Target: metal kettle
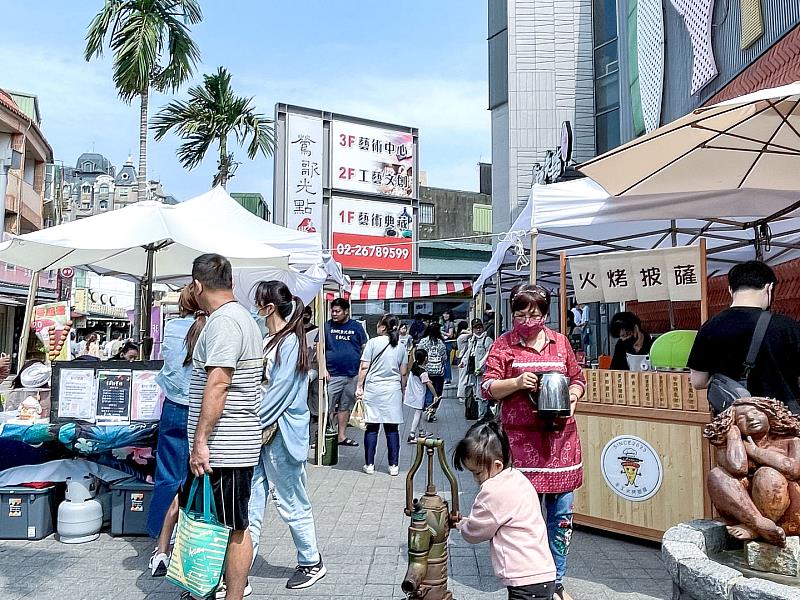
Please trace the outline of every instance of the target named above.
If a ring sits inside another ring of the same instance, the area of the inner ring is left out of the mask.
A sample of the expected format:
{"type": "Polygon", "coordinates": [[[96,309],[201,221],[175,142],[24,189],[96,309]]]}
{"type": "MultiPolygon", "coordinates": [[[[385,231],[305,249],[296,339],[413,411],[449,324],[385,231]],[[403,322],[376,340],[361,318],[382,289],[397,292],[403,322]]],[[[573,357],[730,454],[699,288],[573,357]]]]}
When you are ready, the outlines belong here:
{"type": "Polygon", "coordinates": [[[543,419],[548,420],[570,416],[569,380],[564,374],[557,372],[547,372],[539,374],[539,385],[538,392],[534,401],[536,405],[539,416],[543,419]]]}

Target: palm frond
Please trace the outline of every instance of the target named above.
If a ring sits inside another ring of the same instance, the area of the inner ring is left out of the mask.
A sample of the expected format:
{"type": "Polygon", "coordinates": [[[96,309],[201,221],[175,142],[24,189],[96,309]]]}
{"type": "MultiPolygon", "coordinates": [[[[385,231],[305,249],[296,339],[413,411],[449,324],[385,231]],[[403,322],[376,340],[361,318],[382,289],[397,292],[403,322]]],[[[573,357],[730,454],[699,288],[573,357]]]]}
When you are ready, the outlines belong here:
{"type": "Polygon", "coordinates": [[[85,60],[88,61],[92,58],[102,56],[104,40],[109,31],[112,19],[119,16],[122,4],[122,0],[106,0],[103,7],[92,20],[87,30],[85,38],[86,44],[84,55],[85,60]]]}

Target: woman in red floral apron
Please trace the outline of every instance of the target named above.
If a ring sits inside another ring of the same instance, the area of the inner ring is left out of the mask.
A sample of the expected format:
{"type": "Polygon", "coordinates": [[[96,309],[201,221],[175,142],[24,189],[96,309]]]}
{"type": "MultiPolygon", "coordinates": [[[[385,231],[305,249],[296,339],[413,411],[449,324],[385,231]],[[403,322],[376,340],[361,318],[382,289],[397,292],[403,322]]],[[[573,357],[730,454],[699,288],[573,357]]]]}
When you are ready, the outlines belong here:
{"type": "Polygon", "coordinates": [[[538,390],[538,373],[559,372],[569,378],[569,392],[572,416],[578,401],[585,393],[585,380],[567,337],[544,326],[550,304],[550,293],[540,286],[526,285],[512,294],[511,305],[514,328],[496,339],[489,352],[482,387],[484,394],[500,403],[501,422],[510,440],[514,467],[526,475],[544,500],[549,542],[556,567],[556,590],[554,598],[564,599],[563,583],[572,528],[574,490],[582,485],[583,473],[580,442],[574,416],[548,421],[539,418],[531,398],[538,390]]]}

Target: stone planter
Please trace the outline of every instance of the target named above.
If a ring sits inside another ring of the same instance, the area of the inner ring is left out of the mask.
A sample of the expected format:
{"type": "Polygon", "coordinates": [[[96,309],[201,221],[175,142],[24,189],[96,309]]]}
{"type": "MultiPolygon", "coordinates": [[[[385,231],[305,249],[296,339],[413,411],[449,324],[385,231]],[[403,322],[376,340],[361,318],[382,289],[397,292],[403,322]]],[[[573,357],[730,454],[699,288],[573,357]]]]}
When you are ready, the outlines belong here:
{"type": "Polygon", "coordinates": [[[756,577],[747,577],[740,571],[715,561],[708,556],[730,549],[733,541],[722,523],[708,520],[695,520],[672,527],[664,534],[662,542],[662,554],[665,565],[673,580],[673,600],[800,600],[800,588],[781,584],[756,577]]]}

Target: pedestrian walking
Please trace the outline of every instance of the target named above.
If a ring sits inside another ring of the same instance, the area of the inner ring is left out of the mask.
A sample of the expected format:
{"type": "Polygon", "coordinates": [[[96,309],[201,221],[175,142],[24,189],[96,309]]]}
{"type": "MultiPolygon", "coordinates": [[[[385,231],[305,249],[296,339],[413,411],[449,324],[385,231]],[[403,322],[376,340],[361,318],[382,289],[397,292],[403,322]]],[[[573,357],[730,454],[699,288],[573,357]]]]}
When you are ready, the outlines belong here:
{"type": "Polygon", "coordinates": [[[457,470],[470,470],[480,488],[469,515],[456,524],[466,542],[474,544],[490,541],[490,550],[494,572],[507,588],[509,600],[550,600],[558,597],[555,582],[556,571],[554,561],[548,547],[548,536],[536,489],[518,469],[512,467],[512,454],[508,437],[498,422],[491,420],[474,424],[455,448],[453,460],[457,470]]]}
{"type": "Polygon", "coordinates": [[[147,522],[148,534],[158,541],[149,562],[151,576],[158,577],[166,575],[171,552],[171,537],[179,515],[178,492],[188,474],[189,447],[187,433],[189,386],[192,370],[192,357],[199,335],[205,324],[206,315],[197,304],[189,286],[182,288],[179,298],[179,317],[168,321],[164,328],[162,350],[164,364],[155,380],[164,392],[165,398],[159,423],[154,482],[147,522]]]}
{"type": "MultiPolygon", "coordinates": [[[[440,325],[436,322],[432,322],[427,328],[424,336],[420,341],[417,347],[426,351],[428,355],[427,370],[437,396],[441,397],[443,392],[445,381],[445,364],[447,360],[447,351],[444,341],[442,337],[440,325]]],[[[434,394],[426,392],[425,408],[430,407],[433,402],[434,394]]],[[[428,418],[431,422],[436,420],[435,411],[431,411],[428,418]]]]}
{"type": "Polygon", "coordinates": [[[85,348],[84,354],[100,359],[103,355],[100,343],[100,339],[99,334],[95,333],[90,333],[86,339],[85,348]]]}
{"type": "Polygon", "coordinates": [[[465,402],[469,380],[469,373],[466,367],[466,360],[469,348],[469,344],[472,334],[465,321],[460,321],[457,326],[456,331],[457,357],[459,368],[458,375],[457,398],[459,403],[463,404],[465,402]]]}
{"type": "Polygon", "coordinates": [[[480,383],[485,367],[486,360],[493,341],[486,331],[482,320],[477,318],[472,320],[472,329],[465,358],[461,362],[462,368],[468,375],[467,387],[471,387],[478,405],[478,418],[482,419],[485,415],[488,408],[488,403],[482,391],[480,383]]]}
{"type": "Polygon", "coordinates": [[[258,463],[261,449],[260,388],[263,360],[260,330],[249,311],[236,302],[233,293],[231,262],[218,254],[206,254],[195,259],[192,270],[192,290],[198,305],[209,316],[196,344],[193,355],[193,368],[189,388],[188,436],[191,450],[189,462],[190,472],[181,494],[181,502],[185,504],[194,479],[209,476],[220,521],[231,529],[225,568],[225,595],[228,600],[241,600],[247,592],[247,575],[251,565],[253,548],[248,529],[248,511],[254,467],[258,463]]]}
{"type": "Polygon", "coordinates": [[[303,320],[303,302],[291,293],[284,283],[273,280],[260,282],[255,291],[255,303],[261,316],[265,317],[268,334],[264,341],[264,378],[259,412],[263,445],[253,475],[248,513],[249,528],[253,545],[253,557],[257,556],[267,500],[270,491],[278,513],[289,528],[297,551],[297,568],[286,584],[287,589],[307,589],[328,573],[318,549],[313,512],[306,488],[305,463],[308,457],[310,415],[308,405],[308,385],[309,355],[306,343],[306,324],[303,320]]]}
{"type": "Polygon", "coordinates": [[[539,385],[538,373],[557,372],[566,376],[569,382],[568,392],[572,415],[585,390],[585,380],[568,340],[565,336],[546,327],[545,322],[550,305],[550,293],[540,285],[525,285],[511,294],[513,329],[495,340],[489,352],[482,384],[484,394],[501,404],[501,422],[508,435],[516,468],[528,478],[541,496],[546,509],[548,538],[556,570],[556,589],[553,598],[564,599],[563,579],[566,571],[569,546],[572,535],[574,490],[582,485],[583,475],[581,445],[574,416],[547,421],[539,417],[534,404],[539,385]]]}
{"type": "Polygon", "coordinates": [[[331,319],[325,324],[325,355],[327,390],[329,402],[328,413],[337,415],[338,425],[338,445],[356,447],[359,443],[348,437],[346,432],[350,415],[355,403],[355,389],[362,352],[367,341],[367,336],[361,324],[350,318],[350,302],[343,298],[336,298],[331,303],[331,319]]]}
{"type": "Polygon", "coordinates": [[[414,344],[414,339],[409,333],[409,329],[407,323],[401,323],[399,331],[399,342],[410,352],[414,344]]]}
{"type": "Polygon", "coordinates": [[[452,351],[456,342],[457,333],[456,326],[451,311],[445,311],[442,315],[441,328],[442,338],[446,345],[447,358],[444,364],[445,370],[444,376],[446,385],[452,383],[452,351]]]}
{"type": "Polygon", "coordinates": [[[416,443],[417,438],[426,436],[421,426],[421,419],[424,408],[426,389],[433,393],[435,406],[440,400],[425,368],[427,360],[427,351],[418,348],[414,353],[414,363],[411,367],[404,395],[404,404],[414,410],[409,436],[407,441],[410,445],[416,443]]]}
{"type": "Polygon", "coordinates": [[[378,336],[368,341],[361,359],[356,396],[363,399],[365,410],[366,431],[364,436],[365,456],[364,473],[373,474],[379,429],[383,425],[388,448],[389,474],[396,477],[399,473],[399,426],[403,421],[403,396],[406,385],[408,355],[404,347],[399,344],[399,323],[397,318],[391,315],[383,315],[377,326],[378,336]]]}

